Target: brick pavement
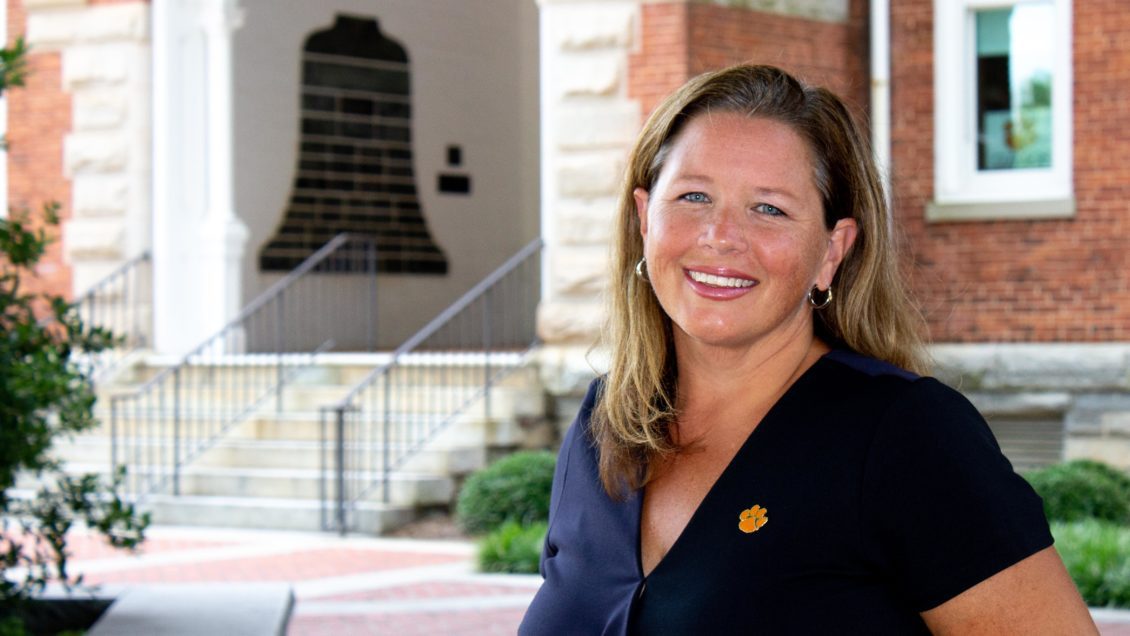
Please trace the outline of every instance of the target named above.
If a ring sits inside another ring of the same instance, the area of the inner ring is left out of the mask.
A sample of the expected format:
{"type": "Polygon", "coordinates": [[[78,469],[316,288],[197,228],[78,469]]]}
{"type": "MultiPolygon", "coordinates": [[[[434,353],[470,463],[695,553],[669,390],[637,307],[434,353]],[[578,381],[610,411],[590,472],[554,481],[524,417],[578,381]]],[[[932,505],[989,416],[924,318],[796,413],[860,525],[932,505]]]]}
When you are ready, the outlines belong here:
{"type": "MultiPolygon", "coordinates": [[[[157,527],[150,529],[148,539],[136,555],[110,550],[95,539],[76,532],[71,542],[73,554],[72,572],[85,574],[87,582],[113,584],[204,582],[290,582],[297,601],[289,625],[289,636],[367,635],[372,634],[469,636],[514,634],[527,605],[541,582],[537,576],[489,575],[474,573],[474,546],[470,542],[347,537],[320,534],[214,529],[157,527]]],[[[1093,610],[1102,636],[1130,636],[1130,611],[1093,610]]]]}
{"type": "Polygon", "coordinates": [[[190,528],[154,527],[136,555],[110,550],[94,538],[76,532],[73,539],[72,572],[83,573],[89,584],[142,584],[220,582],[290,582],[297,598],[288,632],[289,636],[315,636],[347,634],[413,634],[478,635],[513,634],[540,581],[537,576],[485,575],[474,572],[474,545],[468,542],[346,537],[320,534],[190,528]]]}

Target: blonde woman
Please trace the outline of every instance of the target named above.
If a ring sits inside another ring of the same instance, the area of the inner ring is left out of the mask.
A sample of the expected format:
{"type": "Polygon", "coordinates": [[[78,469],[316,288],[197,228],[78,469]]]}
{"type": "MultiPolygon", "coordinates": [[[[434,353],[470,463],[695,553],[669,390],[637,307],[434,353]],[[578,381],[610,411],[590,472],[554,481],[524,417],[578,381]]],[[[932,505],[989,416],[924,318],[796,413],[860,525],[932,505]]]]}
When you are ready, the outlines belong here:
{"type": "Polygon", "coordinates": [[[921,633],[1095,633],[1094,625],[1054,549],[1039,499],[1004,458],[982,418],[965,399],[924,373],[918,315],[903,288],[880,183],[863,137],[840,100],[827,90],[805,86],[776,67],[738,66],[697,77],[668,98],[648,120],[632,154],[617,220],[607,336],[612,361],[609,373],[594,383],[560,450],[542,570],[545,581],[519,629],[522,634],[921,633]]]}

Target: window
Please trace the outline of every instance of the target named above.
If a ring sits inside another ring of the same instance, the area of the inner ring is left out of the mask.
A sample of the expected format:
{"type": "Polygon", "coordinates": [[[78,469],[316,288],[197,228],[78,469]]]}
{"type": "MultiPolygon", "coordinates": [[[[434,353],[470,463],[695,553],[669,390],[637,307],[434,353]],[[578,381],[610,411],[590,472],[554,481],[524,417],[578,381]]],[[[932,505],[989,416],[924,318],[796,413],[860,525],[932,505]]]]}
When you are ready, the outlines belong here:
{"type": "Polygon", "coordinates": [[[936,220],[1067,217],[1075,214],[1072,193],[1071,7],[1070,0],[935,0],[935,201],[927,209],[927,219],[936,220]]]}

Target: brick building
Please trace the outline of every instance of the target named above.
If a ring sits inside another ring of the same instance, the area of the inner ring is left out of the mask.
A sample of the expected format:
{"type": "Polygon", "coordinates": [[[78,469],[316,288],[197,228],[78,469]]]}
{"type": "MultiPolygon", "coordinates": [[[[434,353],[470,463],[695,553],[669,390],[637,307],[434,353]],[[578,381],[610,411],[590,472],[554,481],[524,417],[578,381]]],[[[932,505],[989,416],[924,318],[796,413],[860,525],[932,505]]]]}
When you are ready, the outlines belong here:
{"type": "MultiPolygon", "coordinates": [[[[184,256],[172,269],[211,272],[192,298],[222,297],[208,314],[188,312],[195,324],[218,325],[260,287],[250,256],[269,233],[249,209],[282,207],[263,193],[290,177],[277,175],[290,157],[273,162],[260,158],[293,152],[268,143],[274,111],[251,112],[256,90],[275,91],[271,38],[300,38],[336,11],[376,15],[413,50],[434,51],[418,60],[416,74],[424,91],[504,95],[506,99],[474,101],[476,111],[508,103],[493,140],[507,140],[506,152],[490,161],[510,177],[494,179],[486,162],[477,165],[486,193],[475,206],[500,206],[517,221],[514,240],[460,253],[471,232],[510,223],[500,216],[460,221],[445,197],[421,194],[437,242],[452,253],[453,284],[431,288],[417,318],[424,320],[524,239],[540,234],[546,242],[539,322],[542,376],[551,393],[575,395],[591,375],[589,348],[599,331],[610,216],[626,153],[643,119],[664,94],[698,72],[741,61],[771,62],[839,92],[871,123],[876,153],[889,172],[894,215],[904,239],[907,269],[931,331],[941,375],[971,395],[1021,462],[1041,462],[1064,454],[1097,456],[1130,467],[1130,231],[1130,160],[1130,7],[1120,0],[884,0],[514,0],[494,16],[494,28],[457,2],[429,18],[417,4],[339,0],[309,15],[254,1],[7,0],[9,40],[25,31],[32,45],[30,85],[9,95],[8,205],[30,207],[47,198],[62,201],[65,222],[61,243],[40,274],[52,288],[77,293],[138,250],[169,251],[185,228],[167,211],[171,178],[212,186],[234,171],[228,195],[195,202],[214,250],[204,257],[184,256]],[[206,80],[168,65],[194,36],[209,42],[207,72],[234,75],[231,99],[235,130],[210,127],[213,143],[187,153],[166,127],[192,123],[208,103],[177,109],[206,80]],[[445,74],[441,64],[469,55],[487,70],[475,86],[458,83],[468,68],[445,74]],[[505,53],[467,42],[447,20],[459,20],[505,53]],[[199,32],[171,28],[170,14],[198,11],[199,32]],[[212,155],[226,134],[235,155],[212,155]],[[195,175],[187,167],[204,163],[214,172],[195,175]],[[506,206],[506,189],[515,187],[518,204],[506,206]],[[445,37],[427,40],[428,28],[444,31],[445,37]],[[461,53],[444,55],[444,38],[461,53]]],[[[416,110],[446,135],[425,142],[436,148],[474,137],[475,123],[457,114],[416,110]]],[[[156,289],[157,346],[175,350],[194,338],[159,335],[175,326],[160,290],[181,279],[171,270],[156,289]]],[[[437,168],[418,150],[416,174],[437,172],[437,168]]],[[[486,152],[490,142],[466,141],[468,158],[486,152]]]]}

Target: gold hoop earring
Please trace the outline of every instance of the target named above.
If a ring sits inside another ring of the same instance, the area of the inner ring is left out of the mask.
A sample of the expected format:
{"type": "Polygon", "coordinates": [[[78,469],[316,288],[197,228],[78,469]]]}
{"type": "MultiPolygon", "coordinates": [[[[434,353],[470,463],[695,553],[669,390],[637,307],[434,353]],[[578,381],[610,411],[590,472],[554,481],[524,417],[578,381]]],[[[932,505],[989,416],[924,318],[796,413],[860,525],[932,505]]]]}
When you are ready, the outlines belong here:
{"type": "Polygon", "coordinates": [[[637,263],[635,267],[635,274],[637,278],[644,282],[650,282],[645,270],[646,263],[645,258],[641,258],[637,263]]]}
{"type": "Polygon", "coordinates": [[[831,287],[830,287],[822,293],[815,284],[809,291],[807,295],[808,301],[813,308],[818,310],[827,307],[831,302],[833,298],[833,293],[831,287]],[[818,301],[815,295],[820,293],[824,294],[823,299],[818,301]]]}

